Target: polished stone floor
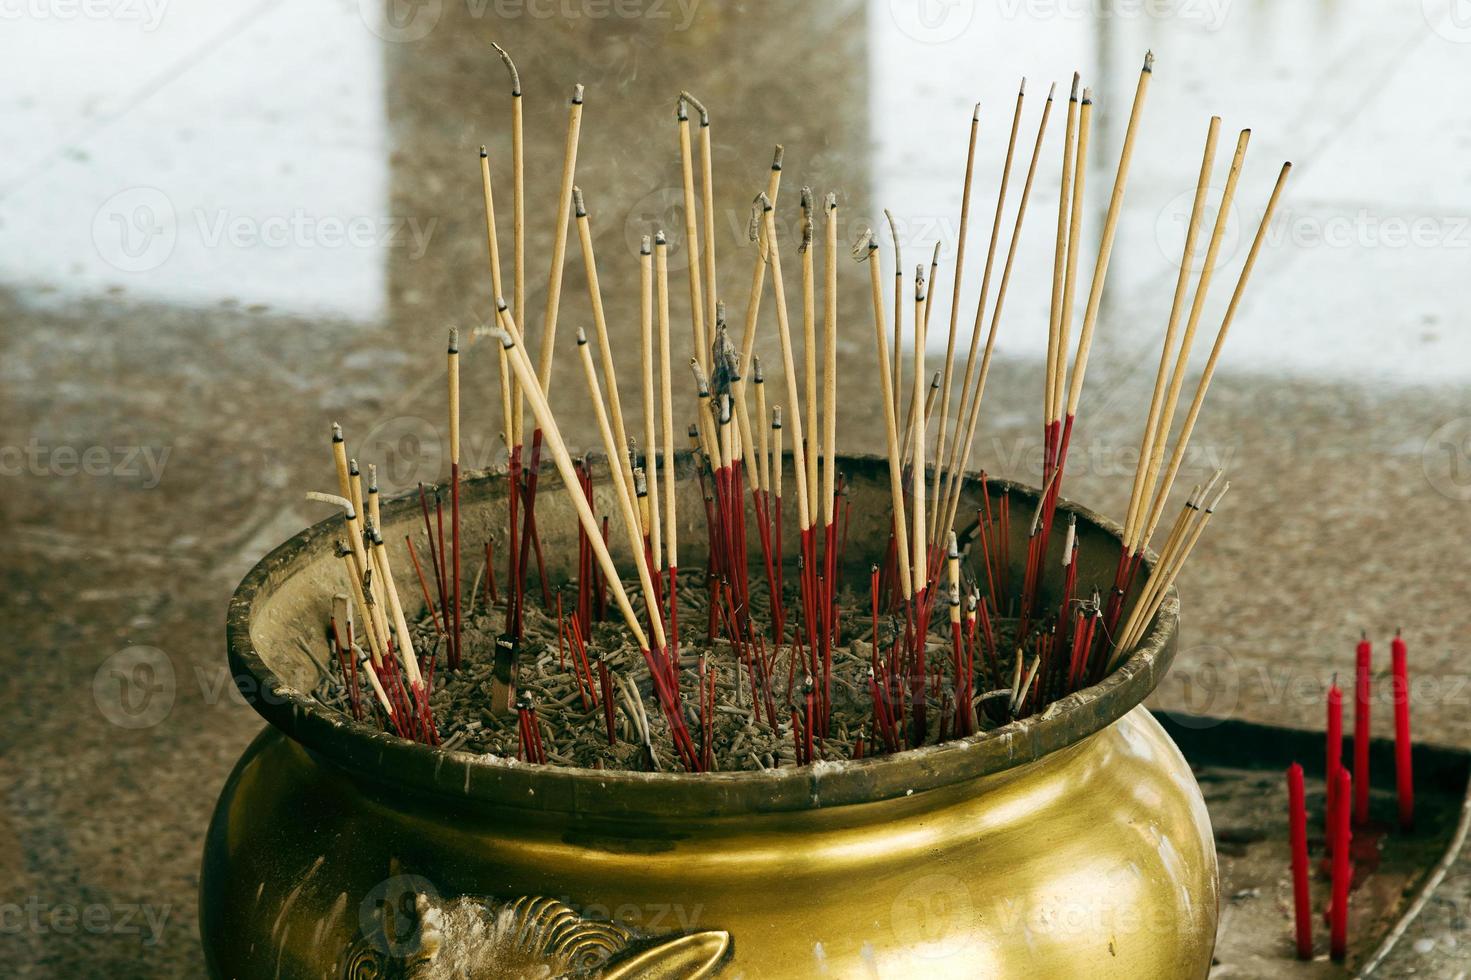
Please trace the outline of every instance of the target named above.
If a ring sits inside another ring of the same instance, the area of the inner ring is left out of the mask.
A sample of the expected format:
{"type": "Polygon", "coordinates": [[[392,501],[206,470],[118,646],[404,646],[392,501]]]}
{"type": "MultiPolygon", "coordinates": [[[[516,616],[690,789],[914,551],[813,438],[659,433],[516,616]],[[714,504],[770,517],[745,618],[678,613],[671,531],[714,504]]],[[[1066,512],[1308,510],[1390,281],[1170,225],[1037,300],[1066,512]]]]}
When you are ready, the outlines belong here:
{"type": "MultiPolygon", "coordinates": [[[[722,291],[742,310],[751,252],[745,225],[775,142],[786,146],[785,225],[801,184],[841,191],[847,237],[893,208],[907,264],[925,261],[935,240],[953,255],[970,106],[983,106],[975,205],[960,325],[966,342],[1017,78],[1030,76],[1022,142],[1028,146],[1047,84],[1080,69],[1098,99],[1087,207],[1090,241],[1100,225],[1138,62],[1147,47],[1158,54],[1064,494],[1120,516],[1176,272],[1178,246],[1209,114],[1224,116],[1217,187],[1238,128],[1255,130],[1195,362],[1200,364],[1280,161],[1297,164],[1276,225],[1225,349],[1182,484],[1225,464],[1234,489],[1180,582],[1187,635],[1158,704],[1279,724],[1319,725],[1322,686],[1349,667],[1360,628],[1380,643],[1401,626],[1412,649],[1419,737],[1471,747],[1464,590],[1471,495],[1471,354],[1466,277],[1471,250],[1471,118],[1461,111],[1471,28],[1438,0],[1067,2],[928,0],[425,1],[384,11],[368,0],[14,4],[0,39],[0,542],[4,733],[0,735],[0,957],[21,976],[198,977],[203,969],[194,914],[201,838],[220,784],[260,722],[231,690],[222,650],[223,609],[236,581],[265,551],[323,513],[301,495],[332,486],[327,424],[382,452],[390,489],[438,477],[444,331],[484,324],[491,310],[476,150],[484,142],[498,165],[508,154],[506,80],[490,41],[515,53],[525,84],[532,311],[541,309],[567,99],[574,81],[588,86],[577,180],[587,195],[620,366],[634,370],[638,237],[681,214],[673,106],[681,87],[704,97],[713,113],[722,291]]],[[[1061,126],[1055,112],[1011,286],[973,465],[1033,482],[1061,126]]],[[[1464,976],[1470,962],[1471,861],[1463,861],[1380,976],[1464,976]]],[[[844,261],[840,443],[853,451],[877,450],[866,277],[844,261]]],[[[465,351],[467,464],[493,464],[498,409],[493,358],[472,342],[465,351]]],[[[555,376],[574,444],[590,438],[570,357],[555,376]]],[[[574,246],[561,318],[568,337],[588,312],[574,246]]],[[[949,268],[943,267],[934,323],[948,324],[949,268]]],[[[674,289],[675,323],[685,323],[687,296],[674,289]]]]}

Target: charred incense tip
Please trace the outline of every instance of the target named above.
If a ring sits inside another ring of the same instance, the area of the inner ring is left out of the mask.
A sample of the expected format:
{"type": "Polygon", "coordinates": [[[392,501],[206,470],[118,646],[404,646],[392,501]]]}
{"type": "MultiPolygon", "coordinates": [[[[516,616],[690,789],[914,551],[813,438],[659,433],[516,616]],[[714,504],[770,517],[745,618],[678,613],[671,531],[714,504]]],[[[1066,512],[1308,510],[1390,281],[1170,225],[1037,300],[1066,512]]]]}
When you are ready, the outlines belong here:
{"type": "Polygon", "coordinates": [[[856,261],[863,261],[871,258],[878,247],[875,236],[871,228],[864,228],[855,239],[851,249],[851,257],[856,261]]]}
{"type": "Polygon", "coordinates": [[[312,491],[308,491],[305,495],[307,499],[317,502],[326,503],[343,508],[349,520],[356,516],[351,501],[338,495],[312,491]]]}
{"type": "Polygon", "coordinates": [[[501,343],[504,350],[512,350],[515,346],[515,342],[511,335],[506,330],[499,331],[501,343]]]}
{"type": "Polygon", "coordinates": [[[1051,102],[1055,99],[1054,98],[1056,88],[1056,84],[1054,81],[1050,86],[1048,95],[1046,101],[1051,102]]]}
{"type": "Polygon", "coordinates": [[[697,393],[700,398],[708,398],[710,394],[708,379],[701,367],[697,358],[692,356],[689,361],[696,384],[697,389],[697,393]]]}
{"type": "Polygon", "coordinates": [[[1152,73],[1155,59],[1152,50],[1147,50],[1144,60],[1142,71],[1146,73],[1152,73]]]}
{"type": "Polygon", "coordinates": [[[1080,82],[1080,73],[1075,71],[1073,74],[1070,97],[1070,101],[1076,102],[1079,98],[1080,82]]]}
{"type": "Polygon", "coordinates": [[[588,342],[584,328],[579,328],[576,332],[576,342],[579,347],[585,346],[588,342]]]}
{"type": "Polygon", "coordinates": [[[710,123],[708,111],[702,102],[686,91],[681,91],[680,95],[680,99],[694,107],[700,116],[700,123],[702,127],[708,127],[710,123]]]}
{"type": "Polygon", "coordinates": [[[936,390],[940,387],[941,379],[941,372],[937,371],[933,374],[929,388],[936,390]]]}
{"type": "Polygon", "coordinates": [[[492,42],[492,46],[498,54],[505,65],[510,76],[512,89],[511,93],[513,97],[521,97],[521,83],[518,71],[508,52],[497,43],[492,42]]]}
{"type": "Polygon", "coordinates": [[[377,470],[377,464],[368,464],[368,493],[374,494],[379,492],[377,470]]]}
{"type": "Polygon", "coordinates": [[[641,237],[640,248],[640,255],[645,256],[651,254],[651,240],[649,236],[645,235],[641,237]]]}
{"type": "Polygon", "coordinates": [[[955,532],[952,530],[947,533],[947,558],[952,559],[959,559],[958,539],[955,532]]]}
{"type": "Polygon", "coordinates": [[[656,230],[654,238],[654,242],[657,247],[667,247],[667,238],[665,232],[662,230],[656,230]]]}
{"type": "Polygon", "coordinates": [[[486,146],[483,143],[479,148],[479,155],[482,160],[488,158],[488,151],[486,146]]]}
{"type": "Polygon", "coordinates": [[[777,406],[772,409],[772,429],[782,429],[782,415],[780,406],[777,406]]]}
{"type": "Polygon", "coordinates": [[[642,498],[647,496],[648,492],[647,479],[644,469],[640,467],[633,468],[633,474],[635,486],[636,496],[642,498]]]}
{"type": "Polygon", "coordinates": [[[784,153],[784,148],[781,144],[777,144],[774,149],[773,159],[771,167],[772,171],[779,171],[782,169],[784,153]]]}
{"type": "Polygon", "coordinates": [[[502,297],[497,296],[496,301],[497,312],[504,312],[508,310],[508,306],[506,300],[502,297]]]}
{"type": "Polygon", "coordinates": [[[358,461],[355,457],[349,460],[349,473],[353,476],[358,476],[360,472],[358,461]]]}
{"type": "Polygon", "coordinates": [[[972,117],[972,122],[974,123],[979,122],[981,110],[981,103],[978,102],[974,105],[972,117]]]}
{"type": "Polygon", "coordinates": [[[447,353],[453,355],[459,354],[459,333],[457,328],[451,327],[449,330],[448,344],[447,353]]]}
{"type": "Polygon", "coordinates": [[[574,93],[570,101],[571,105],[579,105],[583,104],[584,92],[584,87],[581,83],[577,83],[574,88],[574,93]]]}
{"type": "Polygon", "coordinates": [[[587,217],[584,198],[580,187],[574,186],[572,191],[575,217],[579,219],[587,217]]]}
{"type": "Polygon", "coordinates": [[[812,215],[813,207],[813,193],[810,186],[802,186],[800,193],[800,207],[802,216],[801,227],[801,239],[798,249],[799,253],[805,253],[811,246],[814,235],[812,215]]]}
{"type": "Polygon", "coordinates": [[[761,365],[759,355],[753,355],[752,359],[753,375],[753,380],[755,384],[764,384],[764,376],[761,365]]]}
{"type": "Polygon", "coordinates": [[[832,214],[838,207],[837,193],[829,191],[825,197],[824,208],[828,213],[831,220],[832,214]]]}
{"type": "Polygon", "coordinates": [[[1026,83],[1026,79],[1024,75],[1021,79],[1019,87],[1018,96],[1020,98],[1025,95],[1026,83]]]}
{"type": "Polygon", "coordinates": [[[719,421],[721,425],[728,425],[731,421],[731,406],[729,394],[722,394],[719,405],[719,421]]]}
{"type": "Polygon", "coordinates": [[[688,121],[688,114],[684,95],[681,93],[676,103],[676,115],[677,121],[683,123],[688,121]]]}
{"type": "Polygon", "coordinates": [[[339,423],[333,422],[331,426],[332,436],[332,443],[340,443],[344,441],[342,429],[339,423]]]}
{"type": "Polygon", "coordinates": [[[1082,104],[1085,105],[1093,105],[1093,100],[1092,91],[1091,87],[1085,87],[1083,91],[1082,104]]]}

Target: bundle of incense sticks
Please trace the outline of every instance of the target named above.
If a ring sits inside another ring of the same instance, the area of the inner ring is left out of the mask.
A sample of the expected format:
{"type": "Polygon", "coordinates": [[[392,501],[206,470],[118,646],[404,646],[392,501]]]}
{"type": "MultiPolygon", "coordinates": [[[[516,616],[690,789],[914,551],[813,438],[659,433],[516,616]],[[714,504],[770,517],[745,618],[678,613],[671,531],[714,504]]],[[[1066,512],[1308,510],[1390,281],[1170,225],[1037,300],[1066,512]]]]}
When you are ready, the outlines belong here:
{"type": "MultiPolygon", "coordinates": [[[[610,679],[602,652],[586,648],[610,603],[641,655],[659,710],[687,770],[710,769],[709,714],[714,711],[714,668],[722,656],[749,685],[749,709],[774,727],[789,723],[799,764],[820,757],[833,730],[834,652],[865,631],[845,623],[844,600],[864,585],[843,580],[849,506],[836,442],[839,389],[871,392],[876,379],[889,479],[890,530],[869,582],[871,737],[854,754],[896,750],[978,731],[978,707],[1011,718],[1098,680],[1140,642],[1228,488],[1219,473],[1193,491],[1170,529],[1152,573],[1140,575],[1291,165],[1282,165],[1182,422],[1174,421],[1241,176],[1250,132],[1241,131],[1197,278],[1191,272],[1209,203],[1220,119],[1211,119],[1112,582],[1079,581],[1072,519],[1059,549],[1051,539],[1153,64],[1146,54],[1129,113],[1079,321],[1086,176],[1091,170],[1093,94],[1074,74],[1060,146],[1048,143],[1055,85],[1023,140],[1026,82],[1017,90],[962,371],[958,353],[976,153],[987,115],[978,104],[970,119],[957,245],[953,259],[935,251],[909,278],[894,234],[892,294],[886,297],[880,245],[870,229],[852,247],[852,258],[868,264],[871,313],[839,309],[841,197],[802,188],[795,256],[777,229],[783,151],[777,147],[763,185],[755,187],[743,315],[727,318],[734,273],[717,262],[712,117],[706,105],[685,91],[676,98],[672,152],[679,154],[687,252],[689,347],[672,329],[669,241],[664,229],[650,227],[637,256],[640,371],[619,381],[592,235],[598,204],[585,198],[575,178],[584,115],[584,88],[575,85],[569,103],[538,351],[528,335],[521,82],[512,59],[496,47],[510,75],[510,159],[479,149],[503,437],[509,450],[494,712],[522,714],[523,758],[542,759],[534,705],[516,697],[534,553],[544,609],[554,606],[537,528],[538,473],[546,456],[559,473],[579,521],[577,599],[565,621],[558,591],[556,616],[561,645],[573,650],[579,695],[589,707],[601,701],[608,741],[616,740],[610,679]],[[1014,515],[1027,540],[1014,568],[1012,496],[992,493],[983,472],[974,524],[962,508],[990,368],[1038,171],[1055,153],[1060,170],[1043,388],[1044,489],[1030,515],[1014,515]],[[695,583],[709,612],[704,624],[680,623],[675,423],[686,425],[704,499],[707,557],[695,583]],[[587,458],[573,459],[559,426],[559,411],[589,405],[608,464],[611,505],[595,507],[587,458]],[[574,232],[592,327],[558,341],[564,268],[574,232]],[[871,314],[874,340],[873,377],[839,378],[837,347],[871,314]],[[944,359],[937,371],[928,360],[931,295],[945,281],[951,293],[944,359]],[[494,185],[510,173],[513,270],[504,277],[494,185]],[[584,385],[576,392],[553,392],[554,358],[577,357],[584,385]],[[627,545],[636,585],[626,585],[608,547],[627,545]],[[637,389],[641,414],[628,418],[622,392],[637,389]],[[784,541],[783,516],[796,514],[797,541],[784,541]],[[1012,203],[1019,146],[1029,159],[1012,203]],[[762,338],[763,303],[776,322],[762,338]]],[[[382,722],[407,738],[436,738],[427,696],[433,684],[435,653],[420,664],[395,589],[374,499],[365,515],[340,431],[334,430],[345,563],[382,722]]],[[[466,657],[460,504],[460,346],[452,330],[448,356],[449,487],[419,489],[429,574],[410,543],[411,557],[446,670],[457,670],[466,657]]]]}

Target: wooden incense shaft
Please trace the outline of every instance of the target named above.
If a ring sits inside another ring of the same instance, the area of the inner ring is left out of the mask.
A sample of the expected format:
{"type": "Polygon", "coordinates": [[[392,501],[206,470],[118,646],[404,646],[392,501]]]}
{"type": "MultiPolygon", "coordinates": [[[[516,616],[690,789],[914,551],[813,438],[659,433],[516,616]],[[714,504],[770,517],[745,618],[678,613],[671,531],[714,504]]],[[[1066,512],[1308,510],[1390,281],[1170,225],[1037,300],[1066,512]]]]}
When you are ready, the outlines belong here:
{"type": "Polygon", "coordinates": [[[601,530],[578,481],[576,471],[544,394],[535,382],[535,373],[519,341],[515,325],[502,302],[498,307],[503,333],[502,345],[507,352],[509,362],[526,390],[527,398],[539,426],[543,429],[546,443],[562,481],[564,490],[571,502],[616,604],[636,642],[644,651],[649,649],[648,637],[639,623],[602,536],[601,530]]]}
{"type": "MultiPolygon", "coordinates": [[[[539,384],[544,394],[549,392],[552,362],[554,352],[569,223],[572,219],[572,200],[583,106],[583,85],[577,84],[570,102],[564,149],[564,158],[554,230],[551,265],[549,273],[538,374],[539,384]]],[[[517,318],[516,324],[524,322],[517,318]]]]}
{"type": "Polygon", "coordinates": [[[884,307],[877,251],[878,247],[870,232],[867,254],[870,274],[871,298],[874,316],[876,355],[884,420],[891,493],[891,506],[896,555],[902,594],[906,602],[911,596],[912,584],[903,486],[902,467],[900,462],[897,425],[892,387],[887,335],[884,319],[884,307]]]}

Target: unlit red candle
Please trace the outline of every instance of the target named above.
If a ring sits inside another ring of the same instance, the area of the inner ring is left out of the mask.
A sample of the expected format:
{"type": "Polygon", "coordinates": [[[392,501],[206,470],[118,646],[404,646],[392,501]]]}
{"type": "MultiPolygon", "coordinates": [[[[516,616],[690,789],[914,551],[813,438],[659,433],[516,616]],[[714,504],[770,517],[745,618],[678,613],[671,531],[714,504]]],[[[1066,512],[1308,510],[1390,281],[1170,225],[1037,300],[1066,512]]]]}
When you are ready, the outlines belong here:
{"type": "Polygon", "coordinates": [[[1397,631],[1392,643],[1392,664],[1395,734],[1396,779],[1399,810],[1399,822],[1402,830],[1413,826],[1414,799],[1411,751],[1409,690],[1407,671],[1407,646],[1397,631]]]}
{"type": "Polygon", "coordinates": [[[1306,826],[1306,815],[1303,771],[1301,765],[1293,762],[1287,773],[1289,804],[1289,829],[1296,929],[1296,947],[1299,960],[1312,959],[1312,917],[1309,887],[1309,865],[1306,826]]]}
{"type": "Polygon", "coordinates": [[[1326,782],[1325,835],[1330,853],[1333,849],[1334,833],[1334,801],[1336,785],[1336,774],[1342,765],[1343,723],[1342,692],[1335,680],[1329,687],[1327,697],[1327,724],[1325,778],[1326,782]]]}
{"type": "Polygon", "coordinates": [[[1335,775],[1334,812],[1334,848],[1332,860],[1330,920],[1330,956],[1336,961],[1342,961],[1346,957],[1347,943],[1347,909],[1352,870],[1350,862],[1351,826],[1351,803],[1354,781],[1347,769],[1340,767],[1335,775]]]}
{"type": "Polygon", "coordinates": [[[1370,642],[1364,637],[1356,647],[1355,703],[1353,745],[1353,784],[1355,793],[1353,803],[1353,819],[1355,824],[1362,826],[1368,822],[1369,786],[1369,748],[1372,695],[1371,688],[1372,655],[1370,642]]]}

